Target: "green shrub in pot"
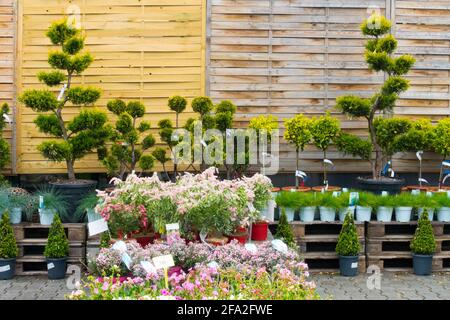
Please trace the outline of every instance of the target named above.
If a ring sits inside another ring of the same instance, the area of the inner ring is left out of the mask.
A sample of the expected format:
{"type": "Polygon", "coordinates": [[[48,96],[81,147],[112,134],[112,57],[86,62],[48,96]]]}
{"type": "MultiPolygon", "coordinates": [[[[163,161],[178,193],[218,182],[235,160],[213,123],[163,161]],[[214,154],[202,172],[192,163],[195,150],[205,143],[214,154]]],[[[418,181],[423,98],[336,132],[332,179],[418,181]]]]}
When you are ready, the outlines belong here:
{"type": "Polygon", "coordinates": [[[341,275],[346,276],[356,276],[358,272],[358,262],[359,254],[361,247],[358,236],[356,227],[352,215],[348,214],[345,219],[340,233],[338,239],[336,247],[336,252],[339,257],[341,275]]]}
{"type": "Polygon", "coordinates": [[[378,196],[376,197],[376,201],[374,205],[375,211],[376,211],[377,221],[382,222],[388,222],[392,221],[392,217],[394,208],[394,197],[390,195],[386,195],[388,196],[378,196]]]}
{"type": "Polygon", "coordinates": [[[332,222],[330,221],[335,221],[336,217],[336,213],[339,208],[340,210],[340,205],[341,205],[340,201],[330,193],[319,193],[315,195],[317,195],[320,214],[320,220],[323,221],[332,222]]]}
{"type": "Polygon", "coordinates": [[[359,193],[359,198],[357,202],[356,213],[356,221],[364,222],[365,221],[370,221],[371,219],[372,212],[373,208],[376,204],[377,198],[374,194],[367,192],[363,192],[359,193]]]}
{"type": "Polygon", "coordinates": [[[309,222],[314,221],[315,216],[316,208],[318,204],[318,199],[315,193],[311,192],[295,192],[298,194],[299,202],[298,200],[298,205],[300,208],[300,220],[304,222],[309,222]]]}
{"type": "Polygon", "coordinates": [[[433,197],[435,200],[437,204],[438,211],[437,216],[438,221],[443,222],[450,222],[450,197],[445,193],[441,193],[437,194],[433,197]]]}
{"type": "Polygon", "coordinates": [[[425,211],[419,220],[414,237],[410,245],[413,257],[413,263],[414,273],[418,275],[429,275],[432,270],[432,258],[434,253],[436,249],[436,243],[432,226],[428,216],[425,211]]]}
{"type": "Polygon", "coordinates": [[[421,193],[420,195],[415,195],[415,200],[414,207],[417,208],[418,218],[420,219],[421,216],[426,209],[428,216],[428,220],[433,221],[434,219],[434,214],[436,210],[437,207],[438,209],[438,204],[435,196],[430,196],[425,193],[421,193]]]}
{"type": "Polygon", "coordinates": [[[85,220],[85,214],[87,217],[88,222],[93,222],[102,219],[102,216],[98,213],[95,212],[95,208],[97,205],[99,200],[96,194],[95,193],[91,193],[86,196],[80,200],[76,209],[75,214],[75,215],[80,221],[85,220]]]}
{"type": "Polygon", "coordinates": [[[284,208],[287,216],[288,222],[292,222],[294,219],[294,214],[296,210],[300,207],[300,193],[296,192],[293,192],[281,191],[277,196],[275,201],[280,208],[284,208]]]}
{"type": "Polygon", "coordinates": [[[9,216],[7,211],[2,214],[2,218],[0,224],[0,280],[9,280],[13,278],[15,273],[16,258],[18,254],[18,249],[16,241],[12,227],[10,223],[9,216]]]}
{"type": "Polygon", "coordinates": [[[393,200],[393,203],[395,207],[395,211],[396,221],[399,222],[407,222],[411,221],[412,215],[412,211],[416,202],[415,196],[410,193],[402,193],[400,194],[395,196],[393,200]]]}
{"type": "Polygon", "coordinates": [[[71,214],[68,211],[69,203],[66,197],[62,193],[55,189],[47,186],[43,186],[38,189],[36,193],[36,198],[38,202],[41,197],[43,201],[42,208],[39,208],[40,212],[39,213],[41,224],[46,225],[50,225],[52,222],[55,215],[59,215],[61,217],[67,217],[71,214]]]}
{"type": "Polygon", "coordinates": [[[282,211],[275,236],[275,239],[279,239],[281,240],[289,246],[294,248],[296,246],[296,242],[294,236],[291,226],[289,224],[285,210],[283,207],[282,211]]]}
{"type": "Polygon", "coordinates": [[[49,234],[46,246],[44,251],[44,255],[47,259],[47,263],[48,275],[49,279],[61,279],[65,277],[67,266],[67,258],[69,254],[69,245],[68,241],[63,225],[59,216],[55,214],[53,221],[49,230],[49,234]]]}
{"type": "Polygon", "coordinates": [[[343,192],[336,198],[339,202],[339,209],[338,207],[339,213],[339,220],[344,223],[345,218],[348,213],[351,213],[352,217],[354,218],[356,207],[357,206],[352,205],[351,207],[350,202],[350,193],[348,192],[343,192]]]}

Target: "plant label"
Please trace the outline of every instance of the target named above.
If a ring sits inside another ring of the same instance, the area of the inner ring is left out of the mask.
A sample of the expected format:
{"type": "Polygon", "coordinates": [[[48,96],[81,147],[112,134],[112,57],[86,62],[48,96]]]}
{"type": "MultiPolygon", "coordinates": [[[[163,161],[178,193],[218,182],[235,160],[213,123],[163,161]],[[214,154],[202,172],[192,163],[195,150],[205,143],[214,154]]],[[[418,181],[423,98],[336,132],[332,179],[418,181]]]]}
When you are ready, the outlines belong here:
{"type": "Polygon", "coordinates": [[[426,196],[428,197],[432,197],[433,195],[433,193],[429,191],[427,191],[426,196]]]}
{"type": "Polygon", "coordinates": [[[296,189],[295,188],[291,188],[290,191],[291,192],[296,192],[296,189]]]}
{"type": "Polygon", "coordinates": [[[441,165],[448,167],[450,167],[450,162],[446,161],[445,161],[441,163],[443,164],[441,165]]]}
{"type": "Polygon", "coordinates": [[[64,84],[60,91],[59,95],[58,96],[57,101],[61,101],[67,88],[67,84],[64,84]]]}
{"type": "Polygon", "coordinates": [[[10,268],[11,270],[10,265],[8,265],[0,267],[0,273],[6,272],[10,270],[10,268]]]}
{"type": "Polygon", "coordinates": [[[247,206],[250,212],[255,212],[256,210],[253,204],[254,203],[248,202],[247,206]]]}
{"type": "Polygon", "coordinates": [[[332,166],[334,166],[333,162],[332,161],[328,159],[324,159],[323,162],[328,164],[332,166]]]}
{"type": "Polygon", "coordinates": [[[421,182],[428,184],[430,183],[425,179],[423,178],[419,178],[418,181],[421,182]]]}
{"type": "Polygon", "coordinates": [[[358,262],[355,262],[351,264],[351,268],[354,269],[358,268],[358,262]]]}
{"type": "Polygon", "coordinates": [[[332,196],[335,197],[339,197],[341,193],[342,192],[337,191],[333,191],[333,192],[332,196]]]}
{"type": "Polygon", "coordinates": [[[147,261],[141,261],[140,264],[143,269],[148,273],[146,274],[153,274],[157,272],[157,270],[153,264],[151,262],[147,261]]]}
{"type": "Polygon", "coordinates": [[[201,140],[201,142],[202,146],[206,148],[207,146],[206,142],[203,140],[201,140]]]}
{"type": "Polygon", "coordinates": [[[127,251],[127,247],[125,242],[123,241],[117,241],[112,247],[112,249],[116,250],[120,252],[125,252],[127,251]]]}
{"type": "Polygon", "coordinates": [[[416,157],[417,157],[419,161],[422,161],[422,156],[421,156],[423,153],[423,151],[417,151],[416,153],[416,157]]]}
{"type": "Polygon", "coordinates": [[[174,223],[172,224],[166,224],[166,231],[175,231],[180,229],[180,227],[179,223],[174,223]]]}
{"type": "Polygon", "coordinates": [[[107,222],[102,218],[102,219],[88,223],[89,236],[93,236],[104,232],[109,230],[107,222]]]}
{"type": "Polygon", "coordinates": [[[449,197],[450,199],[450,191],[447,191],[447,197],[449,197]]]}
{"type": "Polygon", "coordinates": [[[351,192],[349,195],[349,206],[355,206],[357,203],[359,199],[359,193],[357,192],[351,192]]]}
{"type": "Polygon", "coordinates": [[[163,255],[165,256],[161,256],[155,257],[152,259],[153,263],[157,270],[158,269],[167,269],[174,266],[175,264],[172,255],[163,255]]]}
{"type": "Polygon", "coordinates": [[[203,230],[199,233],[200,240],[204,243],[205,243],[205,242],[208,232],[203,230]]]}
{"type": "Polygon", "coordinates": [[[303,178],[307,176],[307,175],[304,171],[298,170],[296,170],[295,176],[298,177],[303,178]]]}
{"type": "Polygon", "coordinates": [[[251,243],[247,243],[246,245],[245,243],[245,249],[250,252],[252,253],[256,253],[257,252],[257,248],[255,244],[251,243]]]}
{"type": "Polygon", "coordinates": [[[50,270],[54,268],[55,267],[53,263],[48,263],[47,265],[47,269],[50,270]]]}
{"type": "Polygon", "coordinates": [[[387,197],[389,195],[388,191],[382,191],[381,196],[383,197],[387,197]]]}
{"type": "Polygon", "coordinates": [[[420,193],[421,191],[417,189],[418,190],[413,190],[412,189],[411,194],[415,196],[420,195],[420,193]]]}
{"type": "Polygon", "coordinates": [[[349,189],[347,188],[342,188],[342,192],[344,193],[348,193],[349,191],[349,189]]]}
{"type": "Polygon", "coordinates": [[[4,119],[7,123],[12,124],[12,120],[11,119],[7,114],[3,114],[3,117],[4,119]]]}
{"type": "Polygon", "coordinates": [[[124,252],[122,255],[122,261],[126,266],[128,270],[132,270],[131,269],[132,260],[128,253],[124,252]]]}

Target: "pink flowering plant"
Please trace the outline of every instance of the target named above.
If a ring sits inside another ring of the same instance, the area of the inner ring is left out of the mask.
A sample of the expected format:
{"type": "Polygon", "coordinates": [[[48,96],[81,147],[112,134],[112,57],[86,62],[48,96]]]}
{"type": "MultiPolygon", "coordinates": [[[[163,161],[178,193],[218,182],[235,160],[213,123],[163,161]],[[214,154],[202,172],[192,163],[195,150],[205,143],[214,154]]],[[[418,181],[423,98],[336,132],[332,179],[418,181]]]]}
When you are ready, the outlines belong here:
{"type": "Polygon", "coordinates": [[[147,227],[147,212],[145,207],[141,204],[137,205],[129,204],[125,204],[118,202],[120,203],[112,203],[103,207],[100,212],[102,216],[108,224],[112,236],[116,238],[122,238],[126,235],[139,232],[147,227]]]}

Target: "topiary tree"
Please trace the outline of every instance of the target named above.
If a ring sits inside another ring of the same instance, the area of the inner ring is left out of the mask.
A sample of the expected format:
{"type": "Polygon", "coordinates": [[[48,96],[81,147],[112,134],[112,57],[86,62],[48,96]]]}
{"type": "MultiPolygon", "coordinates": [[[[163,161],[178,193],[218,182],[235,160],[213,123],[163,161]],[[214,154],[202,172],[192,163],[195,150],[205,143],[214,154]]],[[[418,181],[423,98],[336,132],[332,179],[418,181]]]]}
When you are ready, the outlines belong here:
{"type": "Polygon", "coordinates": [[[168,175],[166,168],[166,163],[171,159],[166,155],[166,151],[165,149],[161,147],[157,147],[152,151],[152,155],[156,160],[162,164],[165,175],[168,175]]]}
{"type": "Polygon", "coordinates": [[[331,117],[329,113],[318,118],[314,118],[312,121],[311,130],[311,134],[314,145],[318,148],[323,151],[323,169],[324,185],[328,185],[327,170],[327,165],[325,161],[327,158],[327,151],[329,147],[337,137],[340,131],[340,124],[338,119],[331,117]]]}
{"type": "Polygon", "coordinates": [[[17,257],[18,253],[18,249],[15,238],[13,229],[11,225],[8,211],[4,211],[0,224],[0,259],[12,259],[17,257]]]}
{"type": "Polygon", "coordinates": [[[338,239],[336,247],[336,253],[340,256],[358,256],[361,249],[361,246],[358,237],[357,231],[352,214],[349,212],[346,216],[340,233],[338,239]]]}
{"type": "MultiPolygon", "coordinates": [[[[303,152],[306,145],[311,141],[312,137],[311,130],[312,124],[312,120],[306,117],[302,114],[297,114],[293,119],[288,120],[284,123],[286,130],[284,134],[284,138],[290,143],[294,145],[296,150],[296,170],[299,170],[299,152],[302,151],[303,152]]],[[[299,185],[298,177],[296,176],[296,187],[300,186],[299,185]]]]}
{"type": "Polygon", "coordinates": [[[386,79],[381,89],[369,98],[364,98],[352,95],[343,96],[336,99],[336,107],[351,118],[363,118],[367,119],[370,138],[375,154],[375,159],[371,161],[372,167],[372,178],[377,180],[381,179],[381,174],[383,163],[383,149],[376,131],[376,115],[380,112],[392,111],[400,94],[409,88],[409,82],[401,76],[408,73],[416,61],[411,55],[402,55],[398,57],[392,57],[397,47],[397,40],[390,34],[391,26],[391,22],[383,16],[374,14],[363,22],[361,26],[362,33],[369,38],[366,43],[365,59],[370,69],[376,72],[385,72],[386,79]]]}
{"type": "MultiPolygon", "coordinates": [[[[267,147],[271,142],[272,135],[274,131],[278,130],[278,118],[272,115],[262,115],[251,119],[249,123],[249,128],[256,130],[258,138],[258,144],[259,148],[263,153],[267,153],[267,147]],[[264,132],[267,136],[267,146],[261,146],[260,135],[264,132]]],[[[266,155],[263,154],[263,168],[265,172],[266,158],[266,155]]]]}
{"type": "Polygon", "coordinates": [[[435,252],[436,248],[436,243],[435,239],[432,225],[428,217],[428,213],[425,209],[418,222],[418,223],[413,240],[411,241],[410,248],[412,252],[416,254],[427,255],[431,255],[435,252]]]}
{"type": "Polygon", "coordinates": [[[450,118],[444,118],[439,121],[437,125],[434,129],[432,133],[432,139],[431,144],[434,151],[442,156],[442,160],[440,168],[439,183],[439,189],[441,189],[443,183],[444,178],[443,173],[444,175],[444,162],[450,154],[450,118]]]}
{"type": "Polygon", "coordinates": [[[81,31],[68,23],[67,19],[53,23],[46,33],[52,44],[60,47],[60,50],[49,52],[48,63],[54,70],[37,74],[38,80],[52,89],[65,83],[63,88],[58,96],[46,89],[37,90],[33,89],[27,90],[19,97],[19,101],[36,112],[41,113],[34,122],[42,133],[56,137],[59,140],[46,141],[39,145],[38,149],[44,157],[52,161],[61,162],[66,161],[68,177],[71,181],[75,179],[74,165],[76,160],[81,158],[98,148],[103,147],[110,134],[110,129],[107,123],[107,117],[105,113],[94,110],[84,109],[71,120],[64,119],[63,114],[67,106],[91,106],[100,98],[100,90],[92,87],[73,86],[74,78],[82,74],[93,62],[93,57],[88,53],[82,53],[84,46],[85,38],[81,31]]]}
{"type": "Polygon", "coordinates": [[[3,170],[10,160],[10,150],[9,145],[3,137],[2,135],[3,131],[7,124],[6,119],[5,119],[10,110],[8,104],[4,103],[0,109],[0,183],[3,179],[3,175],[2,177],[1,171],[3,170]]]}
{"type": "Polygon", "coordinates": [[[67,257],[69,254],[69,245],[68,240],[63,227],[61,220],[58,215],[55,215],[52,223],[49,230],[49,234],[47,243],[45,247],[44,254],[45,257],[55,259],[67,257]]]}
{"type": "Polygon", "coordinates": [[[149,131],[152,127],[148,121],[139,121],[145,116],[145,106],[138,101],[131,101],[126,103],[118,98],[107,103],[107,109],[118,117],[112,136],[113,144],[108,152],[106,148],[100,149],[103,153],[102,160],[110,175],[114,175],[123,180],[125,173],[135,171],[137,163],[143,171],[148,171],[153,167],[154,159],[152,155],[144,155],[145,151],[151,148],[155,145],[155,139],[149,131]]]}
{"type": "MultiPolygon", "coordinates": [[[[176,113],[176,129],[180,128],[179,123],[179,115],[185,110],[187,105],[187,101],[184,97],[178,96],[174,96],[169,99],[168,104],[169,108],[176,113]]],[[[174,156],[174,173],[176,177],[178,170],[177,158],[175,153],[174,156]]]]}
{"type": "Polygon", "coordinates": [[[296,243],[294,235],[291,227],[289,224],[285,208],[282,208],[279,222],[278,224],[276,233],[275,238],[281,240],[285,243],[290,247],[294,248],[296,247],[296,243]]]}

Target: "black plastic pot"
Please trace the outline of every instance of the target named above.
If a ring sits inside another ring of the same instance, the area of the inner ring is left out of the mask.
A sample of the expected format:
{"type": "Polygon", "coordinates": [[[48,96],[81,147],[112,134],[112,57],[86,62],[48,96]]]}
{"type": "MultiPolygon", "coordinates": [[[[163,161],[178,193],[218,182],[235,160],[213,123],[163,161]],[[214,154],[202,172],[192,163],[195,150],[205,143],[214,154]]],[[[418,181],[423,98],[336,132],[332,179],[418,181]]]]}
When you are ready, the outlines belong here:
{"type": "Polygon", "coordinates": [[[63,217],[63,223],[78,223],[82,221],[77,221],[76,217],[74,217],[74,213],[80,200],[84,198],[88,194],[94,192],[98,182],[91,180],[77,180],[73,181],[63,181],[53,182],[49,184],[58,192],[65,196],[69,204],[68,211],[68,217],[63,217]]]}
{"type": "Polygon", "coordinates": [[[431,255],[422,255],[412,253],[413,259],[413,269],[415,274],[418,275],[430,275],[432,271],[432,260],[433,256],[431,255]]]}
{"type": "Polygon", "coordinates": [[[370,178],[365,178],[359,177],[357,180],[359,184],[361,190],[367,191],[371,192],[375,194],[382,194],[383,191],[387,191],[390,194],[399,194],[405,182],[405,179],[394,179],[383,177],[382,181],[370,178]]]}
{"type": "Polygon", "coordinates": [[[351,277],[355,276],[358,274],[359,266],[358,262],[359,260],[359,256],[340,256],[339,259],[340,269],[340,273],[342,276],[351,277]]]}
{"type": "Polygon", "coordinates": [[[55,259],[47,258],[47,260],[48,278],[52,280],[60,279],[64,279],[66,274],[67,268],[67,258],[61,258],[55,259]]]}
{"type": "Polygon", "coordinates": [[[11,258],[13,259],[0,259],[0,280],[10,280],[14,278],[15,274],[16,258],[11,258]]]}

